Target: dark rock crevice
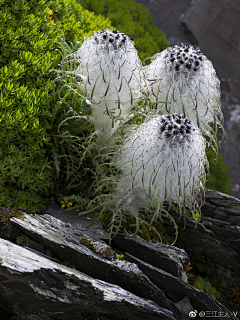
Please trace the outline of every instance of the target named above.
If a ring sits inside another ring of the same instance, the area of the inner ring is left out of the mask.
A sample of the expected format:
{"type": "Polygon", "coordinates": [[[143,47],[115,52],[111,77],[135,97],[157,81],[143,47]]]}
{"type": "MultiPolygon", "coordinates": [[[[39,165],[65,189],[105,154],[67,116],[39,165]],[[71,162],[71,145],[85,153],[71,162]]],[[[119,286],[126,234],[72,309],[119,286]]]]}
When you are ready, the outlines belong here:
{"type": "MultiPolygon", "coordinates": [[[[95,236],[89,235],[74,227],[75,223],[67,211],[68,224],[48,214],[40,215],[26,214],[11,218],[12,230],[6,233],[5,226],[2,226],[3,234],[6,239],[0,238],[0,309],[3,320],[8,320],[13,316],[19,317],[14,320],[51,320],[94,319],[98,318],[103,320],[107,317],[114,319],[171,319],[184,320],[189,318],[188,313],[193,310],[204,312],[218,312],[222,314],[230,314],[230,319],[237,319],[233,314],[234,309],[229,310],[209,294],[199,290],[188,283],[189,265],[190,260],[211,262],[215,269],[215,284],[219,280],[226,283],[230,280],[235,286],[239,285],[239,271],[240,263],[238,245],[239,233],[240,203],[238,199],[206,189],[206,200],[203,210],[202,222],[196,227],[195,222],[188,218],[184,229],[179,228],[179,236],[175,247],[122,234],[114,237],[111,248],[95,235],[104,234],[100,229],[91,231],[95,236]],[[16,245],[16,236],[21,238],[20,245],[16,245]],[[226,241],[226,231],[229,237],[226,241]]],[[[174,230],[166,220],[165,227],[170,233],[174,230]]],[[[226,302],[227,297],[223,295],[221,301],[226,302]]],[[[225,287],[224,290],[231,292],[231,288],[225,287]]],[[[177,213],[171,212],[177,218],[177,213]]],[[[83,217],[78,217],[80,222],[83,217]]],[[[5,208],[2,213],[6,214],[5,208]]],[[[83,223],[82,228],[86,228],[83,223]]]]}

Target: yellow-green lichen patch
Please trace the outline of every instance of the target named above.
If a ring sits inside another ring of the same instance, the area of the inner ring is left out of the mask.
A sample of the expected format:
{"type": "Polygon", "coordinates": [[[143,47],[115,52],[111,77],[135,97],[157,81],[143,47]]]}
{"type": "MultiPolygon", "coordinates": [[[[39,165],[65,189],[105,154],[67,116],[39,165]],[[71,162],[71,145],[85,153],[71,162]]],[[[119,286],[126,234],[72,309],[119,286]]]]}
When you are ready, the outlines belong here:
{"type": "Polygon", "coordinates": [[[7,208],[2,208],[4,207],[0,208],[0,222],[1,222],[8,226],[9,230],[11,227],[11,223],[10,219],[12,218],[16,218],[23,219],[24,217],[24,212],[21,207],[7,208]]]}
{"type": "Polygon", "coordinates": [[[94,241],[84,238],[85,237],[81,237],[80,239],[79,237],[79,242],[86,247],[91,250],[93,250],[93,246],[92,242],[94,241]]]}
{"type": "Polygon", "coordinates": [[[182,258],[180,258],[181,262],[183,266],[183,270],[187,273],[192,269],[190,262],[191,261],[187,261],[182,258]]]}
{"type": "Polygon", "coordinates": [[[116,258],[116,253],[108,246],[104,243],[99,241],[97,241],[87,238],[81,237],[79,240],[80,243],[95,253],[99,254],[102,257],[109,260],[115,260],[116,258]]]}

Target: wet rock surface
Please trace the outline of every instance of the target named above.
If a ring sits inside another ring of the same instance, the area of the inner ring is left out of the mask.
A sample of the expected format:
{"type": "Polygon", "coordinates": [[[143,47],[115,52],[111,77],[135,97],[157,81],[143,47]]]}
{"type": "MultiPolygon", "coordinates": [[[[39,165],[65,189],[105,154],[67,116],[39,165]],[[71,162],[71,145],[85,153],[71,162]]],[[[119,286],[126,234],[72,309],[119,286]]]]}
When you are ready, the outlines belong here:
{"type": "MultiPolygon", "coordinates": [[[[17,217],[11,218],[12,228],[7,233],[4,224],[0,230],[0,315],[2,320],[25,320],[85,319],[159,319],[189,319],[189,313],[193,310],[208,313],[213,312],[224,315],[228,314],[230,319],[238,319],[232,312],[209,294],[199,290],[188,283],[188,274],[187,269],[190,259],[201,260],[211,261],[216,267],[216,276],[222,281],[238,283],[240,278],[239,273],[240,262],[238,249],[240,209],[240,203],[238,199],[214,191],[206,190],[206,203],[203,207],[203,223],[196,228],[195,223],[188,218],[184,231],[179,228],[179,236],[175,247],[121,234],[114,238],[110,247],[96,235],[101,235],[105,240],[106,236],[100,225],[91,230],[92,236],[76,228],[76,217],[73,212],[68,224],[48,214],[38,215],[31,215],[25,212],[17,217]],[[18,244],[14,240],[17,234],[18,244]],[[226,241],[226,231],[229,235],[226,241]]],[[[78,216],[78,227],[87,230],[86,221],[92,222],[93,216],[78,216]]],[[[58,208],[53,214],[59,215],[66,220],[68,213],[58,208]]],[[[7,213],[6,209],[1,210],[2,215],[7,213]]]]}

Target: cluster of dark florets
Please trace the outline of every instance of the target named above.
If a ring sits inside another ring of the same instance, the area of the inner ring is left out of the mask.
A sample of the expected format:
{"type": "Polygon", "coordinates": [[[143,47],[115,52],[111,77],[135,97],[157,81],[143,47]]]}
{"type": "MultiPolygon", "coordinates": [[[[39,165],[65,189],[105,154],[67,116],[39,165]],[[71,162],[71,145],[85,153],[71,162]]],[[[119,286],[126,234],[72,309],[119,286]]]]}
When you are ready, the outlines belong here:
{"type": "Polygon", "coordinates": [[[177,71],[188,70],[192,70],[197,71],[200,67],[203,60],[203,54],[198,48],[191,45],[183,44],[179,44],[181,45],[176,45],[172,47],[171,47],[167,50],[168,52],[166,56],[171,66],[177,71]]]}
{"type": "Polygon", "coordinates": [[[181,115],[174,113],[175,114],[170,114],[161,116],[160,125],[160,130],[161,134],[163,134],[167,137],[169,137],[182,138],[191,134],[195,129],[192,123],[185,115],[181,114],[181,115]]]}
{"type": "Polygon", "coordinates": [[[108,46],[110,45],[114,46],[112,47],[117,50],[122,47],[130,40],[128,36],[127,36],[123,33],[120,32],[115,29],[113,31],[109,30],[99,31],[95,33],[94,38],[97,44],[108,46]]]}

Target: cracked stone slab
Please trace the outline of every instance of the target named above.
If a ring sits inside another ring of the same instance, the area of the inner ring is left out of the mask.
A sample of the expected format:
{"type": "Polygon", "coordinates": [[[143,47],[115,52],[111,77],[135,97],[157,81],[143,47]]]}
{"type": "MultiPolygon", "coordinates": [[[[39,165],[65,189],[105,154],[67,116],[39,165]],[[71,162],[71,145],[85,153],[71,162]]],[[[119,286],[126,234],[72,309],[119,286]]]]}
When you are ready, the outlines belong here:
{"type": "MultiPolygon", "coordinates": [[[[181,312],[185,313],[185,319],[188,319],[188,314],[191,310],[206,311],[210,312],[213,311],[217,312],[221,312],[222,314],[229,313],[229,310],[209,294],[199,290],[171,274],[153,266],[127,253],[126,255],[129,261],[136,263],[139,267],[149,278],[153,282],[160,288],[164,290],[166,296],[174,302],[176,307],[180,308],[181,312]]],[[[227,319],[238,320],[233,314],[227,319]]]]}
{"type": "Polygon", "coordinates": [[[0,239],[0,294],[15,313],[15,315],[25,320],[39,319],[44,320],[59,320],[86,319],[86,314],[103,314],[123,319],[138,319],[145,317],[148,319],[175,319],[170,311],[162,308],[152,301],[141,298],[129,292],[118,286],[91,277],[83,273],[59,264],[43,257],[7,240],[0,239]]]}
{"type": "Polygon", "coordinates": [[[122,261],[116,258],[116,254],[108,245],[101,241],[98,241],[86,235],[79,230],[73,228],[59,220],[48,215],[33,215],[25,214],[23,218],[12,218],[11,221],[14,225],[30,238],[43,246],[52,252],[59,260],[67,262],[74,265],[76,269],[87,274],[92,277],[100,279],[109,283],[115,284],[120,286],[124,289],[143,298],[150,299],[160,306],[169,310],[175,310],[174,305],[167,299],[162,291],[148,279],[146,275],[140,271],[136,265],[127,261],[122,261]]]}
{"type": "Polygon", "coordinates": [[[133,255],[138,258],[153,265],[154,266],[159,268],[170,273],[175,276],[181,278],[185,278],[186,276],[183,270],[183,262],[189,262],[189,258],[185,250],[172,246],[151,241],[146,241],[139,237],[132,237],[119,233],[112,241],[112,245],[116,247],[121,251],[123,251],[133,255]]]}
{"type": "MultiPolygon", "coordinates": [[[[178,229],[178,237],[176,243],[177,246],[185,249],[191,257],[191,259],[198,261],[206,260],[216,264],[233,270],[238,271],[240,267],[240,257],[235,248],[231,248],[225,239],[217,237],[212,230],[210,230],[209,226],[202,223],[198,223],[196,228],[195,222],[187,217],[185,218],[185,225],[182,220],[182,224],[178,229]]],[[[169,235],[174,236],[175,232],[167,219],[164,220],[165,228],[169,235]]],[[[175,218],[173,219],[178,219],[179,215],[175,212],[171,210],[171,215],[175,218]]],[[[228,236],[230,239],[230,234],[228,236]]]]}

